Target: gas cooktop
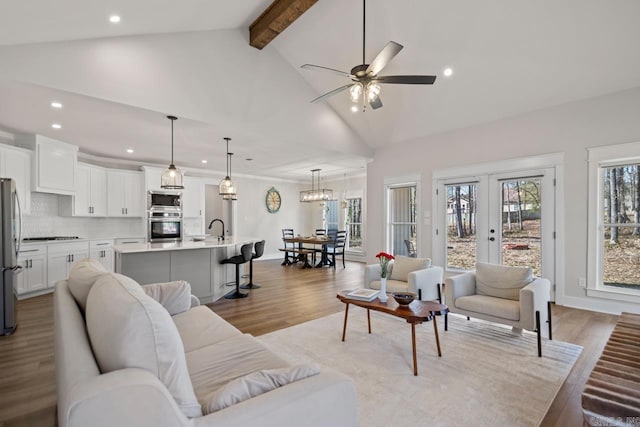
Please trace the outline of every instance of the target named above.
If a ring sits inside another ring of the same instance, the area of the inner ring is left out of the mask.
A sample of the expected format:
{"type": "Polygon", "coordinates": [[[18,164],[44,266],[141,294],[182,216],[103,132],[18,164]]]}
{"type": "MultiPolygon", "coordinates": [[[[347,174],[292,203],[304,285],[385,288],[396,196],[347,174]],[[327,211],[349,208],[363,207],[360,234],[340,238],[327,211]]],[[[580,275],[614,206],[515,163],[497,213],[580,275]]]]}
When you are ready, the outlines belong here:
{"type": "Polygon", "coordinates": [[[33,241],[47,241],[68,240],[72,240],[79,239],[79,237],[77,236],[54,236],[50,237],[33,237],[21,239],[26,242],[33,241]]]}

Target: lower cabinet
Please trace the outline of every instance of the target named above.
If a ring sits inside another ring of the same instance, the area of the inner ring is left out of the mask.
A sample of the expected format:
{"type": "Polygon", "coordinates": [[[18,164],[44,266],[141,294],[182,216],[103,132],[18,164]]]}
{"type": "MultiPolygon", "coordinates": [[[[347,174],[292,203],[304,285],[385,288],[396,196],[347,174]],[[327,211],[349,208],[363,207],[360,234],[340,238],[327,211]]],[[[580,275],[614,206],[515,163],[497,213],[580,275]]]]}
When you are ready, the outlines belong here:
{"type": "Polygon", "coordinates": [[[91,241],[89,244],[89,257],[100,262],[104,266],[106,270],[110,272],[114,272],[114,252],[113,248],[114,240],[99,240],[95,241],[91,241]]]}
{"type": "Polygon", "coordinates": [[[89,257],[89,244],[86,242],[51,244],[48,246],[47,269],[47,279],[48,287],[54,288],[56,282],[67,278],[72,267],[76,262],[89,257]]]}
{"type": "Polygon", "coordinates": [[[47,246],[28,246],[22,248],[18,254],[18,263],[22,268],[17,277],[17,281],[16,292],[19,296],[33,292],[41,291],[47,288],[47,282],[46,278],[47,270],[47,246]]]}

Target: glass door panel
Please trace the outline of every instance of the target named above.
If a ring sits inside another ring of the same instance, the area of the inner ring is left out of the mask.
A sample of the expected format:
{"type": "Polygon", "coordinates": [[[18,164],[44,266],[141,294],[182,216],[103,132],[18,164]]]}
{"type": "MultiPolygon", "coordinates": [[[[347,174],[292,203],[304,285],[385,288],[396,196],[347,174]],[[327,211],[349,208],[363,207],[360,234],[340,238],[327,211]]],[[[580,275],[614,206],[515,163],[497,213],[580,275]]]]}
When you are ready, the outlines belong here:
{"type": "Polygon", "coordinates": [[[416,226],[416,185],[410,186],[389,188],[390,214],[390,242],[391,250],[394,255],[416,256],[409,251],[411,247],[415,248],[417,239],[416,226]]]}
{"type": "Polygon", "coordinates": [[[446,185],[446,257],[446,269],[456,269],[471,270],[475,269],[477,254],[477,195],[478,183],[472,183],[464,184],[446,185]]]}

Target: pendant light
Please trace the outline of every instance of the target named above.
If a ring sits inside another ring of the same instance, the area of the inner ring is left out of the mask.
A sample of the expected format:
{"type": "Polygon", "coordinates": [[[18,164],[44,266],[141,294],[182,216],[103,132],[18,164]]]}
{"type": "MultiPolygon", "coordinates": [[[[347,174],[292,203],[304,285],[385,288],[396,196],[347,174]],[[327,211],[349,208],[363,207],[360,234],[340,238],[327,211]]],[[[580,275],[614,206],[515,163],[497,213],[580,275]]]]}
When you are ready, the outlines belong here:
{"type": "Polygon", "coordinates": [[[329,189],[320,189],[320,169],[311,169],[312,175],[312,189],[303,191],[300,192],[300,202],[304,202],[327,201],[333,199],[333,191],[329,189]],[[315,177],[317,173],[317,178],[318,188],[315,187],[315,177]]]}
{"type": "Polygon", "coordinates": [[[229,142],[232,138],[225,137],[226,144],[227,166],[227,174],[225,178],[220,182],[219,187],[219,194],[223,196],[232,196],[236,195],[236,190],[235,185],[231,179],[230,174],[231,176],[231,157],[234,153],[229,153],[229,142]]]}
{"type": "Polygon", "coordinates": [[[167,116],[168,119],[171,120],[171,162],[168,168],[162,173],[161,180],[161,188],[166,189],[184,189],[183,181],[184,175],[180,169],[175,167],[173,157],[173,136],[174,132],[173,128],[173,124],[177,117],[173,116],[167,116]]]}
{"type": "MultiPolygon", "coordinates": [[[[223,200],[233,201],[237,201],[237,194],[235,193],[233,194],[226,194],[222,196],[223,200]]],[[[227,153],[227,158],[229,162],[229,169],[230,167],[230,160],[233,153],[227,153]]]]}

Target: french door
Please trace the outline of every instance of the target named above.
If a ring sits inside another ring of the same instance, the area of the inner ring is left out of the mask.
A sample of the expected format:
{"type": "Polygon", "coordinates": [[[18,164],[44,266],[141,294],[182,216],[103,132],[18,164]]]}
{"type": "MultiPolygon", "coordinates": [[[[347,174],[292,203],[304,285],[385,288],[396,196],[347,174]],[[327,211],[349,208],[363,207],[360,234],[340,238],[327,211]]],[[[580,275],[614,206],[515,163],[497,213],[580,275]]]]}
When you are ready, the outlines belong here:
{"type": "Polygon", "coordinates": [[[555,284],[555,168],[542,168],[537,169],[485,174],[460,178],[440,179],[436,181],[437,217],[434,240],[434,261],[446,267],[448,271],[473,270],[476,261],[515,266],[531,266],[536,276],[545,277],[555,284]]]}

